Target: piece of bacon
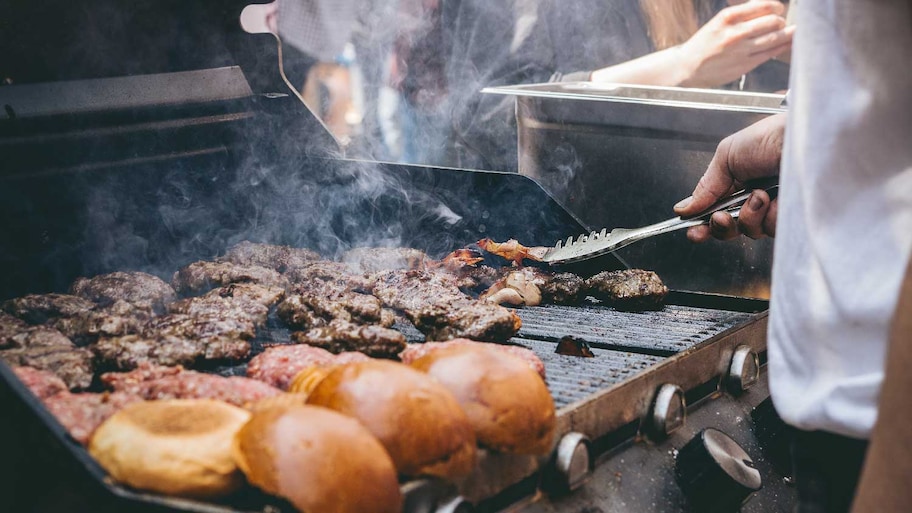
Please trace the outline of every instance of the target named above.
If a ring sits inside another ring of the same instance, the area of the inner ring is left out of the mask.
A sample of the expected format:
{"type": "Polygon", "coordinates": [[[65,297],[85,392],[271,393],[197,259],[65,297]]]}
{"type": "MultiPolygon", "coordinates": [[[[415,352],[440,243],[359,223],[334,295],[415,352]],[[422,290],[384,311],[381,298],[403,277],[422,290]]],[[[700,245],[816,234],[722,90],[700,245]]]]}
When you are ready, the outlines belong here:
{"type": "Polygon", "coordinates": [[[516,265],[521,265],[523,259],[537,261],[541,261],[541,257],[547,249],[543,247],[527,247],[521,244],[514,238],[502,243],[498,243],[489,238],[485,238],[477,242],[477,245],[483,250],[502,257],[513,262],[516,265]]]}
{"type": "Polygon", "coordinates": [[[474,250],[466,248],[462,248],[451,252],[440,260],[440,264],[446,269],[450,271],[457,271],[467,266],[471,266],[473,267],[484,260],[480,253],[474,250]]]}

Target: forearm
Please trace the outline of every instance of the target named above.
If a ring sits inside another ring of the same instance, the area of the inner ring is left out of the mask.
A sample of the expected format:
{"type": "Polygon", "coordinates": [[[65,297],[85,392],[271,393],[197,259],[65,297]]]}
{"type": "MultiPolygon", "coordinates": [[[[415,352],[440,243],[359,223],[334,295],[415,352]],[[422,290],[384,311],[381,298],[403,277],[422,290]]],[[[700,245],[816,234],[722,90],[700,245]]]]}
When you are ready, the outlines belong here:
{"type": "Polygon", "coordinates": [[[888,350],[884,381],[881,390],[878,408],[878,417],[871,440],[853,508],[856,513],[876,511],[912,511],[912,489],[909,485],[909,480],[912,475],[912,425],[912,410],[909,406],[908,394],[912,389],[912,335],[912,261],[909,262],[893,322],[888,350]]]}
{"type": "Polygon", "coordinates": [[[594,82],[606,82],[662,86],[688,86],[689,74],[679,47],[664,49],[641,57],[612,66],[593,71],[590,78],[594,82]]]}

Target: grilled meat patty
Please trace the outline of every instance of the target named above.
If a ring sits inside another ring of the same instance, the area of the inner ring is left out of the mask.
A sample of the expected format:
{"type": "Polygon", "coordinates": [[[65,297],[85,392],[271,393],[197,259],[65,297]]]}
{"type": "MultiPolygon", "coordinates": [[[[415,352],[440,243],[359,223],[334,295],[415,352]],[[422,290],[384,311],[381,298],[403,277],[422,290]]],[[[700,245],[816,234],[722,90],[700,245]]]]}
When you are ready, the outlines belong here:
{"type": "Polygon", "coordinates": [[[180,269],[173,275],[172,282],[173,288],[183,295],[199,295],[209,291],[214,288],[228,285],[234,283],[254,283],[285,289],[289,282],[277,271],[258,266],[248,266],[225,262],[198,261],[190,264],[180,269]]]}
{"type": "Polygon", "coordinates": [[[246,358],[250,351],[250,342],[230,337],[212,337],[205,339],[196,339],[161,334],[152,336],[130,335],[119,337],[101,338],[89,348],[105,366],[123,370],[132,370],[144,363],[150,363],[158,365],[175,365],[192,366],[201,361],[222,361],[226,360],[237,361],[246,358]]]}
{"type": "Polygon", "coordinates": [[[295,332],[290,336],[294,342],[322,348],[334,354],[352,351],[360,352],[371,357],[395,359],[406,346],[405,336],[398,331],[378,326],[364,326],[341,320],[334,320],[325,326],[317,327],[304,332],[295,332]]]}
{"type": "Polygon", "coordinates": [[[615,271],[605,271],[595,275],[586,280],[586,292],[590,295],[617,309],[624,310],[640,310],[661,309],[668,289],[655,272],[638,269],[627,269],[615,271]]]}
{"type": "Polygon", "coordinates": [[[110,305],[118,301],[124,301],[140,308],[160,312],[164,311],[166,304],[174,300],[176,296],[174,289],[158,277],[142,272],[113,272],[89,278],[78,278],[71,286],[71,293],[104,306],[110,305]]]}
{"type": "Polygon", "coordinates": [[[529,306],[536,306],[540,304],[577,304],[584,298],[583,294],[585,281],[573,273],[553,273],[533,267],[525,267],[506,272],[502,278],[481,294],[480,299],[497,304],[505,303],[529,306]]]}
{"type": "Polygon", "coordinates": [[[118,411],[131,403],[142,401],[141,397],[120,393],[75,393],[63,392],[44,399],[44,404],[48,409],[67,430],[73,438],[83,445],[87,444],[95,430],[106,420],[118,411]]]}
{"type": "Polygon", "coordinates": [[[319,254],[308,249],[243,241],[230,248],[220,260],[243,266],[257,266],[283,273],[303,267],[322,258],[319,254]]]}
{"type": "Polygon", "coordinates": [[[338,363],[345,363],[369,359],[365,354],[348,352],[335,355],[324,349],[308,345],[284,345],[268,348],[262,353],[251,359],[247,367],[247,376],[286,391],[298,373],[312,366],[329,366],[338,363]]]}
{"type": "Polygon", "coordinates": [[[431,260],[427,254],[417,249],[408,248],[360,247],[346,251],[341,257],[341,261],[346,264],[355,272],[363,272],[370,273],[389,270],[412,269],[420,269],[431,260]]]}
{"type": "Polygon", "coordinates": [[[16,346],[13,340],[13,337],[26,330],[29,326],[25,321],[1,311],[0,312],[0,350],[16,346]]]}
{"type": "Polygon", "coordinates": [[[403,311],[412,323],[431,340],[445,340],[461,338],[498,342],[506,341],[520,329],[521,321],[514,313],[502,307],[473,300],[460,291],[454,278],[444,274],[419,271],[391,271],[378,274],[373,292],[386,306],[403,311]]]}
{"type": "Polygon", "coordinates": [[[104,336],[120,336],[135,333],[152,317],[153,313],[150,309],[139,308],[132,304],[122,300],[118,300],[108,307],[97,307],[91,310],[82,311],[70,316],[57,318],[49,322],[50,325],[59,330],[78,345],[87,345],[104,336]]]}
{"type": "Polygon", "coordinates": [[[86,389],[92,382],[94,369],[92,353],[85,349],[75,347],[71,341],[57,330],[43,326],[29,328],[13,337],[13,348],[0,351],[0,358],[11,366],[25,366],[52,372],[62,379],[70,389],[86,389]]]}
{"type": "Polygon", "coordinates": [[[135,370],[125,373],[106,373],[101,376],[101,381],[117,392],[138,396],[148,400],[179,399],[210,399],[222,401],[241,407],[247,407],[262,399],[281,394],[280,390],[257,380],[238,376],[228,377],[185,370],[181,367],[158,367],[146,364],[135,370]]]}
{"type": "Polygon", "coordinates": [[[384,317],[380,300],[373,296],[348,289],[345,281],[336,282],[314,280],[294,285],[294,293],[285,299],[277,308],[277,313],[281,319],[294,329],[306,329],[325,325],[336,319],[361,324],[379,324],[390,320],[388,316],[384,317]]]}
{"type": "Polygon", "coordinates": [[[171,303],[167,309],[173,314],[182,314],[196,318],[214,318],[241,319],[252,322],[256,326],[261,326],[266,323],[269,309],[260,303],[248,299],[244,297],[234,298],[226,298],[219,295],[207,294],[203,296],[188,298],[171,303]]]}
{"type": "Polygon", "coordinates": [[[44,399],[52,396],[58,393],[67,391],[68,387],[57,375],[49,371],[23,366],[15,366],[12,370],[23,384],[36,396],[40,399],[44,399]]]}
{"type": "Polygon", "coordinates": [[[345,263],[321,260],[290,272],[287,275],[294,288],[304,284],[310,284],[314,282],[330,282],[350,291],[365,293],[370,293],[373,286],[373,279],[370,275],[356,272],[345,263]]]}
{"type": "Polygon", "coordinates": [[[226,286],[215,289],[209,292],[204,296],[216,296],[228,299],[240,299],[252,301],[260,304],[268,308],[272,307],[284,298],[285,294],[285,289],[281,287],[267,285],[254,283],[233,283],[226,286]]]}
{"type": "Polygon", "coordinates": [[[47,294],[32,294],[6,301],[3,305],[3,310],[31,324],[41,324],[55,318],[71,316],[95,308],[95,303],[86,299],[77,296],[66,294],[51,293],[47,294]]]}

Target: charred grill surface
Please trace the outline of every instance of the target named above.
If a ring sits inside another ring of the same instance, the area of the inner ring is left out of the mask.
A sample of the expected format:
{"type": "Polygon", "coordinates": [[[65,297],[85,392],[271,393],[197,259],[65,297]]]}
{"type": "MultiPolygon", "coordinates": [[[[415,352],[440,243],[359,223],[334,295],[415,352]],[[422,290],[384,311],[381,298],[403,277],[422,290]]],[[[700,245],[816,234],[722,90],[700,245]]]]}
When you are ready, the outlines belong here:
{"type": "Polygon", "coordinates": [[[220,260],[243,266],[257,266],[283,273],[306,266],[322,258],[319,254],[308,249],[243,241],[230,248],[220,260]]]}
{"type": "Polygon", "coordinates": [[[620,310],[645,310],[661,308],[668,289],[655,272],[636,269],[628,269],[616,271],[604,271],[589,278],[586,282],[586,286],[588,294],[620,310]]]}
{"type": "Polygon", "coordinates": [[[295,332],[290,336],[293,342],[321,348],[335,354],[346,352],[361,352],[371,357],[393,359],[397,358],[400,352],[406,348],[406,339],[399,331],[378,326],[364,326],[340,320],[335,320],[324,326],[314,328],[305,332],[295,332]]]}
{"type": "Polygon", "coordinates": [[[6,312],[31,324],[41,324],[55,318],[72,316],[96,307],[95,303],[80,297],[67,294],[50,293],[48,294],[32,294],[8,300],[3,304],[3,308],[6,312]]]}
{"type": "Polygon", "coordinates": [[[71,285],[71,293],[104,306],[110,305],[118,301],[124,301],[142,309],[153,310],[157,312],[164,312],[165,305],[175,299],[176,295],[174,289],[158,277],[143,272],[115,272],[88,278],[79,278],[71,285]]]}
{"type": "Polygon", "coordinates": [[[276,271],[264,267],[239,265],[229,262],[220,262],[201,261],[192,263],[176,272],[172,278],[172,287],[183,295],[199,295],[209,291],[214,288],[228,285],[234,283],[255,283],[263,285],[284,288],[288,285],[287,279],[276,271]]]}
{"type": "Polygon", "coordinates": [[[461,292],[455,282],[455,278],[443,274],[418,271],[393,271],[378,274],[373,292],[386,306],[403,311],[414,325],[431,340],[441,341],[456,338],[465,338],[496,342],[506,341],[519,329],[520,319],[512,312],[499,306],[481,303],[470,298],[461,292]]]}

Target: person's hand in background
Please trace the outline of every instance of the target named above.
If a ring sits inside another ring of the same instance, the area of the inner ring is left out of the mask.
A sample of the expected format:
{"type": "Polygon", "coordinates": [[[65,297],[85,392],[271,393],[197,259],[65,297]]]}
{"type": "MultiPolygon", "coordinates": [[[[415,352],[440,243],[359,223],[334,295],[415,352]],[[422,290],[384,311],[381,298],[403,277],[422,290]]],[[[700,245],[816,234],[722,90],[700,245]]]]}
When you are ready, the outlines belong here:
{"type": "MultiPolygon", "coordinates": [[[[731,194],[742,187],[745,181],[778,175],[780,166],[786,121],[786,114],[778,114],[764,119],[726,138],[721,141],[707,170],[696,186],[692,195],[674,206],[675,213],[681,216],[694,215],[709,207],[720,199],[731,194]]],[[[775,235],[775,226],[778,203],[764,190],[755,190],[742,207],[737,221],[726,212],[717,212],[712,216],[710,224],[690,228],[687,233],[688,238],[695,242],[703,242],[713,237],[724,241],[742,234],[752,238],[775,235]]]]}
{"type": "Polygon", "coordinates": [[[763,63],[790,50],[795,25],[786,26],[785,7],[781,2],[774,0],[748,1],[727,7],[721,11],[702,27],[688,40],[677,48],[682,60],[684,75],[681,80],[681,85],[687,87],[711,87],[731,82],[763,63]]]}

